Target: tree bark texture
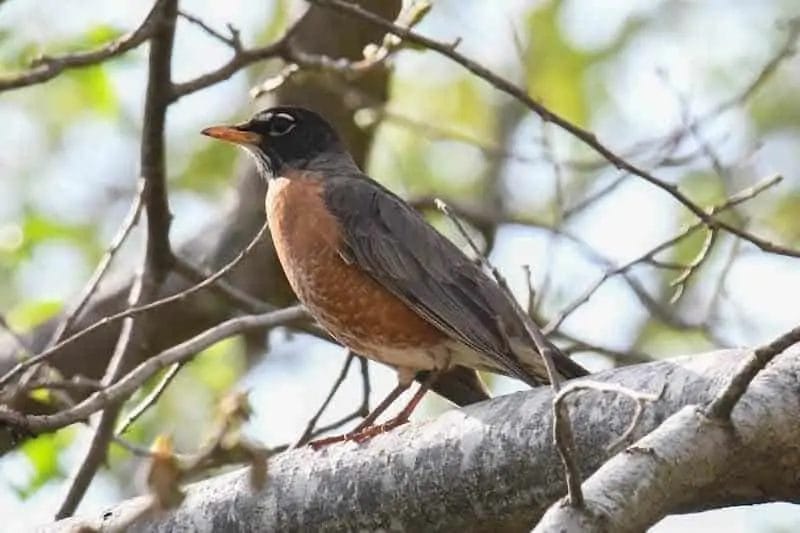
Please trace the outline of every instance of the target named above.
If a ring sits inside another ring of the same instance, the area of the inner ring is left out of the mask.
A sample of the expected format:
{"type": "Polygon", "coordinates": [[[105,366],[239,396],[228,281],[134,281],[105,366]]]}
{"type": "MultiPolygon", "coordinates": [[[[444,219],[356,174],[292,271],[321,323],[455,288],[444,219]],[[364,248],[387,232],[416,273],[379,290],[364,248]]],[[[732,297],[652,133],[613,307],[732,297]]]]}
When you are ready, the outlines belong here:
{"type": "MultiPolygon", "coordinates": [[[[141,518],[129,525],[130,518],[148,505],[149,496],[124,502],[101,516],[66,521],[47,527],[45,531],[67,531],[79,525],[112,529],[125,525],[136,531],[377,531],[530,531],[565,491],[562,467],[552,440],[552,394],[549,388],[537,388],[446,413],[431,421],[407,425],[362,445],[347,442],[316,451],[306,448],[279,454],[270,461],[266,487],[258,492],[251,491],[246,470],[233,471],[189,486],[187,498],[177,510],[141,518]]],[[[540,531],[640,531],[666,514],[757,502],[800,500],[800,353],[796,347],[777,357],[755,380],[734,411],[732,424],[709,424],[701,410],[726,383],[748,350],[728,350],[611,370],[591,377],[595,380],[617,384],[642,392],[662,393],[658,400],[647,405],[631,439],[637,442],[612,458],[607,447],[626,431],[634,412],[634,403],[628,397],[591,390],[573,393],[567,401],[576,439],[576,457],[585,480],[584,489],[590,514],[573,513],[565,520],[559,513],[572,510],[556,503],[545,518],[540,531]]]]}

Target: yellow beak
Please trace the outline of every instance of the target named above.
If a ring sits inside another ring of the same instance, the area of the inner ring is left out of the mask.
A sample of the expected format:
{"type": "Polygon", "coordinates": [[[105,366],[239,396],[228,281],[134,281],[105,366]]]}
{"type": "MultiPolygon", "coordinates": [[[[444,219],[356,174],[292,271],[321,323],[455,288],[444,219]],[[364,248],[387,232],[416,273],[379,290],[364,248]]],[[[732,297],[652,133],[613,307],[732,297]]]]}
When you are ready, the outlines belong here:
{"type": "Polygon", "coordinates": [[[201,134],[236,144],[257,145],[261,142],[262,136],[254,132],[244,130],[234,126],[212,126],[202,130],[201,134]]]}

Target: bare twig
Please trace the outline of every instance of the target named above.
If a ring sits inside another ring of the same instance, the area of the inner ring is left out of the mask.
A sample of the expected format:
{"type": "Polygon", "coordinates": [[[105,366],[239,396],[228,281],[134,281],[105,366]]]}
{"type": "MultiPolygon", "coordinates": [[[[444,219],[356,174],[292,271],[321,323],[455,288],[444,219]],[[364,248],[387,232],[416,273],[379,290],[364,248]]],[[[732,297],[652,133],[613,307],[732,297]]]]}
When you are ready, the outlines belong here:
{"type": "Polygon", "coordinates": [[[739,255],[741,244],[741,240],[734,240],[729,254],[723,267],[717,277],[715,281],[706,313],[706,322],[712,322],[716,317],[717,308],[726,291],[725,287],[725,283],[729,275],[734,263],[739,255]]]}
{"type": "Polygon", "coordinates": [[[579,338],[563,331],[562,330],[552,333],[570,344],[561,350],[566,354],[571,354],[587,352],[593,352],[611,358],[617,364],[628,364],[652,362],[654,358],[646,353],[635,351],[614,349],[609,347],[598,345],[579,338]]]}
{"type": "Polygon", "coordinates": [[[18,350],[20,352],[23,354],[30,354],[31,352],[30,348],[24,338],[19,334],[15,330],[8,322],[6,318],[3,314],[0,314],[0,328],[4,329],[12,339],[18,350]]]}
{"type": "Polygon", "coordinates": [[[368,371],[367,360],[347,349],[347,356],[344,364],[332,387],[323,403],[317,411],[308,422],[302,435],[290,448],[296,448],[305,445],[319,435],[338,428],[354,419],[365,417],[369,412],[370,381],[368,371]],[[329,424],[317,428],[316,425],[344,380],[354,359],[358,359],[361,368],[362,386],[362,400],[358,407],[351,413],[329,424]]]}
{"type": "Polygon", "coordinates": [[[575,458],[575,445],[568,411],[564,403],[553,401],[553,440],[558,451],[562,463],[567,489],[567,498],[570,506],[579,508],[584,506],[584,498],[581,487],[582,481],[578,464],[575,458]]]}
{"type": "Polygon", "coordinates": [[[450,140],[469,145],[476,148],[488,157],[508,159],[525,163],[539,162],[539,158],[518,153],[507,148],[439,124],[430,124],[388,109],[382,106],[378,106],[374,103],[362,104],[368,96],[361,91],[351,90],[348,95],[353,94],[360,99],[358,107],[361,111],[368,111],[370,126],[382,121],[400,127],[405,128],[422,135],[432,140],[450,140]]]}
{"type": "Polygon", "coordinates": [[[308,0],[313,4],[330,8],[375,25],[406,40],[434,51],[452,60],[501,91],[517,99],[546,122],[552,122],[584,143],[617,167],[641,178],[670,195],[709,227],[724,230],[752,243],[765,252],[793,257],[800,257],[800,251],[776,244],[754,235],[715,217],[679,190],[678,186],[658,178],[617,154],[597,139],[595,134],[576,125],[532,98],[526,90],[517,86],[478,63],[457,52],[452,44],[440,42],[423,36],[411,30],[401,27],[354,4],[341,0],[308,0]]]}
{"type": "MultiPolygon", "coordinates": [[[[569,415],[565,401],[569,395],[577,391],[590,390],[627,396],[636,402],[636,410],[631,422],[623,434],[613,443],[608,447],[610,451],[617,449],[620,444],[626,442],[634,432],[641,418],[644,402],[652,402],[657,400],[660,395],[639,392],[616,384],[582,380],[582,381],[570,383],[555,394],[553,401],[554,436],[564,435],[564,427],[569,425],[569,415]]],[[[581,481],[578,464],[574,457],[574,439],[555,438],[555,444],[565,464],[566,481],[570,502],[573,507],[582,507],[584,503],[581,487],[581,481]]]]}
{"type": "Polygon", "coordinates": [[[179,9],[178,14],[180,17],[202,29],[206,33],[214,38],[235,49],[241,48],[241,42],[239,39],[239,32],[230,25],[228,28],[232,35],[227,36],[219,32],[210,26],[201,19],[191,14],[184,10],[179,9]]]}
{"type": "MultiPolygon", "coordinates": [[[[705,226],[701,221],[692,224],[675,236],[663,242],[642,255],[618,267],[605,271],[599,279],[579,296],[558,313],[543,329],[546,334],[555,331],[571,313],[588,301],[595,292],[609,279],[619,274],[623,274],[636,265],[653,259],[657,254],[673,246],[705,226]]],[[[710,212],[717,214],[751,199],[766,190],[776,185],[782,181],[782,176],[774,176],[745,189],[731,196],[723,203],[712,208],[710,212]]]]}
{"type": "Polygon", "coordinates": [[[127,238],[138,221],[142,206],[143,185],[140,181],[140,186],[127,214],[116,234],[109,245],[90,279],[82,291],[78,299],[71,307],[56,329],[46,347],[51,347],[63,339],[74,323],[80,316],[111,264],[117,252],[127,238]]]}
{"type": "MultiPolygon", "coordinates": [[[[393,34],[389,33],[384,36],[380,46],[371,44],[364,48],[363,59],[353,60],[345,58],[333,58],[323,54],[306,52],[293,45],[291,41],[278,53],[288,64],[276,75],[270,77],[251,89],[250,96],[254,99],[274,90],[287,81],[293,75],[302,70],[316,70],[336,74],[347,79],[352,80],[369,72],[388,61],[391,56],[402,46],[403,42],[393,34]]],[[[401,27],[410,28],[419,23],[430,10],[431,5],[428,1],[413,2],[398,16],[397,23],[401,27]]]]}
{"type": "MultiPolygon", "coordinates": [[[[226,299],[234,306],[251,313],[261,313],[276,309],[272,305],[248,294],[232,284],[221,278],[213,271],[197,267],[181,257],[176,256],[174,270],[196,284],[206,283],[207,278],[216,277],[210,285],[206,285],[210,289],[226,299]]],[[[237,255],[237,262],[241,261],[252,249],[252,248],[239,257],[237,255]]],[[[259,242],[260,238],[254,241],[254,246],[259,242]]],[[[267,230],[262,226],[262,232],[267,230]]]]}
{"type": "Polygon", "coordinates": [[[84,459],[73,477],[63,501],[55,515],[56,520],[67,517],[72,515],[82,499],[100,465],[105,459],[108,445],[113,437],[113,427],[115,416],[106,415],[110,412],[116,415],[116,409],[109,407],[112,411],[105,410],[94,432],[84,459]]]}
{"type": "MultiPolygon", "coordinates": [[[[675,279],[670,282],[670,286],[675,288],[675,292],[670,299],[670,303],[676,303],[683,293],[689,279],[700,267],[709,255],[712,248],[716,240],[718,233],[714,228],[708,228],[703,244],[693,260],[689,263],[675,279]]],[[[650,262],[654,261],[651,257],[650,262]]]]}
{"type": "Polygon", "coordinates": [[[459,232],[463,236],[483,267],[490,271],[500,287],[505,293],[524,326],[527,334],[543,359],[550,382],[556,393],[559,389],[559,375],[552,360],[553,348],[528,315],[520,306],[510,289],[504,277],[494,265],[489,262],[487,258],[468,233],[458,218],[445,202],[437,199],[435,202],[437,206],[454,224],[459,232]]]}
{"type": "Polygon", "coordinates": [[[20,386],[15,392],[21,394],[33,391],[38,389],[51,390],[61,390],[80,393],[95,392],[103,388],[103,384],[98,381],[90,379],[80,375],[76,375],[68,380],[58,379],[45,379],[27,382],[24,386],[20,386]]]}
{"type": "Polygon", "coordinates": [[[288,29],[281,38],[269,45],[253,48],[244,48],[238,38],[238,33],[234,31],[234,35],[228,43],[234,53],[228,62],[214,70],[201,75],[193,79],[172,85],[171,94],[171,101],[175,101],[190,94],[206,88],[228,79],[243,68],[262,60],[273,58],[289,58],[290,41],[297,26],[295,25],[288,29]]]}
{"type": "Polygon", "coordinates": [[[709,417],[727,420],[736,404],[746,391],[750,383],[763,368],[775,357],[790,347],[800,342],[800,325],[769,343],[754,350],[751,356],[745,359],[726,387],[721,390],[708,406],[705,411],[709,417]]]}
{"type": "Polygon", "coordinates": [[[618,187],[624,183],[629,176],[626,172],[617,177],[608,184],[595,192],[587,196],[565,209],[563,215],[563,219],[568,219],[576,215],[615,191],[618,187]]]}
{"type": "MultiPolygon", "coordinates": [[[[148,79],[145,100],[140,158],[142,189],[141,195],[147,217],[147,232],[142,271],[130,289],[129,306],[138,306],[152,301],[173,264],[173,256],[169,239],[169,230],[171,219],[166,191],[165,126],[171,83],[171,64],[177,14],[177,0],[166,0],[153,11],[153,28],[149,44],[148,79]]],[[[100,465],[104,462],[123,399],[110,402],[103,410],[87,454],[78,469],[55,518],[59,519],[72,515],[85,494],[100,465]]],[[[121,378],[128,370],[141,347],[133,338],[138,335],[145,339],[147,327],[130,316],[124,320],[118,340],[102,381],[105,387],[121,378]]]]}
{"type": "MultiPolygon", "coordinates": [[[[476,209],[457,203],[448,203],[448,207],[461,218],[468,221],[486,237],[497,225],[504,224],[524,225],[539,229],[564,239],[577,246],[577,250],[591,262],[596,263],[606,270],[613,270],[618,266],[598,251],[590,244],[576,235],[562,228],[552,226],[535,219],[476,209]]],[[[640,282],[626,272],[621,273],[622,278],[645,308],[666,323],[678,327],[695,327],[681,319],[670,309],[654,300],[640,282]]],[[[435,197],[423,197],[410,200],[411,205],[418,209],[427,209],[435,206],[435,197]]],[[[552,331],[547,330],[548,335],[552,331]]]]}
{"type": "Polygon", "coordinates": [[[697,128],[702,124],[720,115],[730,109],[745,103],[766,83],[785,60],[795,55],[797,51],[796,45],[800,34],[800,17],[796,17],[787,21],[786,26],[786,36],[782,45],[756,74],[750,83],[743,88],[740,92],[721,102],[688,124],[692,128],[697,128]]]}
{"type": "MultiPolygon", "coordinates": [[[[490,271],[508,299],[523,324],[526,333],[543,360],[553,392],[556,396],[560,390],[560,378],[553,361],[555,354],[554,348],[528,314],[521,308],[502,275],[488,260],[485,255],[481,252],[459,220],[444,202],[437,201],[438,208],[452,220],[458,230],[465,239],[484,267],[490,271]]],[[[564,467],[564,471],[567,482],[569,504],[579,508],[584,504],[580,486],[580,476],[574,456],[574,439],[568,415],[564,411],[554,412],[556,421],[553,427],[553,437],[564,467]]]]}
{"type": "MultiPolygon", "coordinates": [[[[686,136],[691,133],[691,129],[698,129],[732,109],[746,104],[766,83],[786,60],[796,55],[796,46],[800,31],[800,18],[796,17],[787,21],[786,25],[787,31],[783,44],[772,54],[768,60],[756,73],[748,84],[731,96],[721,101],[704,113],[694,118],[687,124],[682,124],[668,134],[653,138],[639,141],[629,148],[622,150],[626,157],[630,157],[653,146],[668,147],[677,147],[686,136]]],[[[672,166],[685,165],[703,154],[702,147],[687,154],[677,157],[669,157],[663,160],[659,166],[672,166]]],[[[565,161],[564,165],[583,170],[592,170],[605,166],[608,160],[602,159],[595,161],[565,161]]],[[[629,175],[624,175],[621,179],[626,180],[629,175]]]]}
{"type": "Polygon", "coordinates": [[[50,358],[65,346],[92,332],[129,317],[132,317],[170,303],[182,300],[204,288],[211,286],[233,269],[242,259],[248,255],[268,230],[266,222],[247,246],[232,260],[213,275],[209,277],[202,282],[177,293],[146,304],[131,307],[115,314],[105,317],[31,358],[17,364],[0,379],[0,387],[5,385],[26,368],[50,358]]]}
{"type": "Polygon", "coordinates": [[[167,371],[159,382],[149,394],[127,414],[123,422],[118,425],[114,432],[116,436],[122,436],[134,422],[140,418],[147,410],[155,404],[183,366],[183,363],[174,363],[167,371]]]}
{"type": "Polygon", "coordinates": [[[253,329],[283,325],[307,316],[305,309],[299,305],[264,314],[243,316],[230,319],[162,352],[142,363],[109,386],[85,399],[71,408],[54,414],[36,415],[28,415],[9,409],[0,409],[0,424],[6,424],[32,434],[50,431],[81,421],[111,404],[127,397],[158,372],[176,363],[189,360],[198,352],[230,336],[253,329]]]}
{"type": "Polygon", "coordinates": [[[346,377],[355,355],[351,350],[346,349],[346,356],[344,364],[325,399],[314,415],[309,420],[304,431],[301,436],[292,447],[297,447],[301,446],[309,441],[319,419],[326,409],[346,377]]]}
{"type": "Polygon", "coordinates": [[[137,29],[114,40],[94,50],[83,52],[72,53],[56,56],[42,56],[34,60],[28,70],[7,76],[0,77],[0,92],[42,83],[54,78],[66,70],[94,65],[124,53],[139,46],[149,38],[153,31],[155,14],[163,0],[158,0],[154,5],[143,22],[137,29]]]}

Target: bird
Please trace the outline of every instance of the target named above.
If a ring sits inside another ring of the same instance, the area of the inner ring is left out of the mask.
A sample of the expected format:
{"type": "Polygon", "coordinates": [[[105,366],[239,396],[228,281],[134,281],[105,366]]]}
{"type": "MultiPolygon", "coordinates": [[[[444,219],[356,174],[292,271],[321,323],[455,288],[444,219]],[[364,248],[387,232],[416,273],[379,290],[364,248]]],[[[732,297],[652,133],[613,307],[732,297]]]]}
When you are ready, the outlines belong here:
{"type": "MultiPolygon", "coordinates": [[[[266,214],[278,259],[295,294],[321,326],[340,343],[357,353],[396,369],[398,385],[351,433],[323,440],[319,444],[351,439],[361,441],[406,423],[422,397],[437,384],[475,391],[473,396],[488,397],[476,370],[511,376],[533,387],[549,383],[546,367],[515,305],[501,287],[456,245],[430,225],[416,209],[358,168],[333,126],[317,112],[298,106],[275,106],[256,113],[251,119],[236,125],[211,126],[202,130],[202,134],[241,146],[253,157],[259,174],[267,181],[266,214]],[[421,385],[399,415],[377,426],[374,421],[421,375],[421,385]]],[[[555,349],[553,362],[561,380],[587,376],[587,370],[555,349]]]]}

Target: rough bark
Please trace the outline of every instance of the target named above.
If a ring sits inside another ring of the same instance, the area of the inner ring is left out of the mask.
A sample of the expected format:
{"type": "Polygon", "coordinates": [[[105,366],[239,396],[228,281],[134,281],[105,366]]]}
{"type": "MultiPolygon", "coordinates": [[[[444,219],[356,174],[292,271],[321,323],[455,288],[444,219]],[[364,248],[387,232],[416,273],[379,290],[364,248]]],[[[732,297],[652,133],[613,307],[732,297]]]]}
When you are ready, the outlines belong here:
{"type": "MultiPolygon", "coordinates": [[[[266,487],[257,493],[249,488],[247,471],[235,471],[192,485],[183,504],[173,511],[127,523],[149,503],[147,497],[126,501],[99,516],[51,524],[45,531],[64,531],[84,525],[112,529],[126,525],[136,531],[302,531],[331,530],[482,531],[529,531],[565,490],[561,466],[552,442],[551,391],[541,387],[450,412],[428,422],[408,425],[364,444],[342,443],[317,452],[307,449],[286,452],[271,459],[266,487]]],[[[620,521],[597,522],[592,530],[639,530],[666,513],[758,502],[800,499],[800,429],[796,414],[800,406],[800,348],[781,354],[754,382],[733,413],[733,426],[694,431],[695,407],[709,402],[748,352],[731,350],[610,370],[591,378],[641,391],[662,392],[660,399],[646,407],[632,438],[637,439],[659,428],[634,446],[612,458],[595,476],[605,476],[602,486],[589,479],[585,484],[587,500],[603,503],[636,519],[627,527],[619,529],[620,521]],[[625,476],[613,477],[602,473],[631,461],[649,464],[654,470],[623,469],[625,476]],[[664,461],[648,459],[651,445],[657,455],[668,449],[673,455],[664,461]],[[658,512],[637,516],[635,509],[648,506],[658,512]],[[641,497],[629,488],[654,487],[641,497]],[[621,501],[617,496],[623,493],[634,497],[621,501]],[[665,498],[665,483],[673,496],[665,498]],[[671,434],[682,440],[671,444],[671,434]]],[[[576,455],[584,478],[610,460],[607,446],[626,430],[634,410],[633,402],[626,397],[590,391],[575,393],[568,401],[576,439],[576,455]]]]}

